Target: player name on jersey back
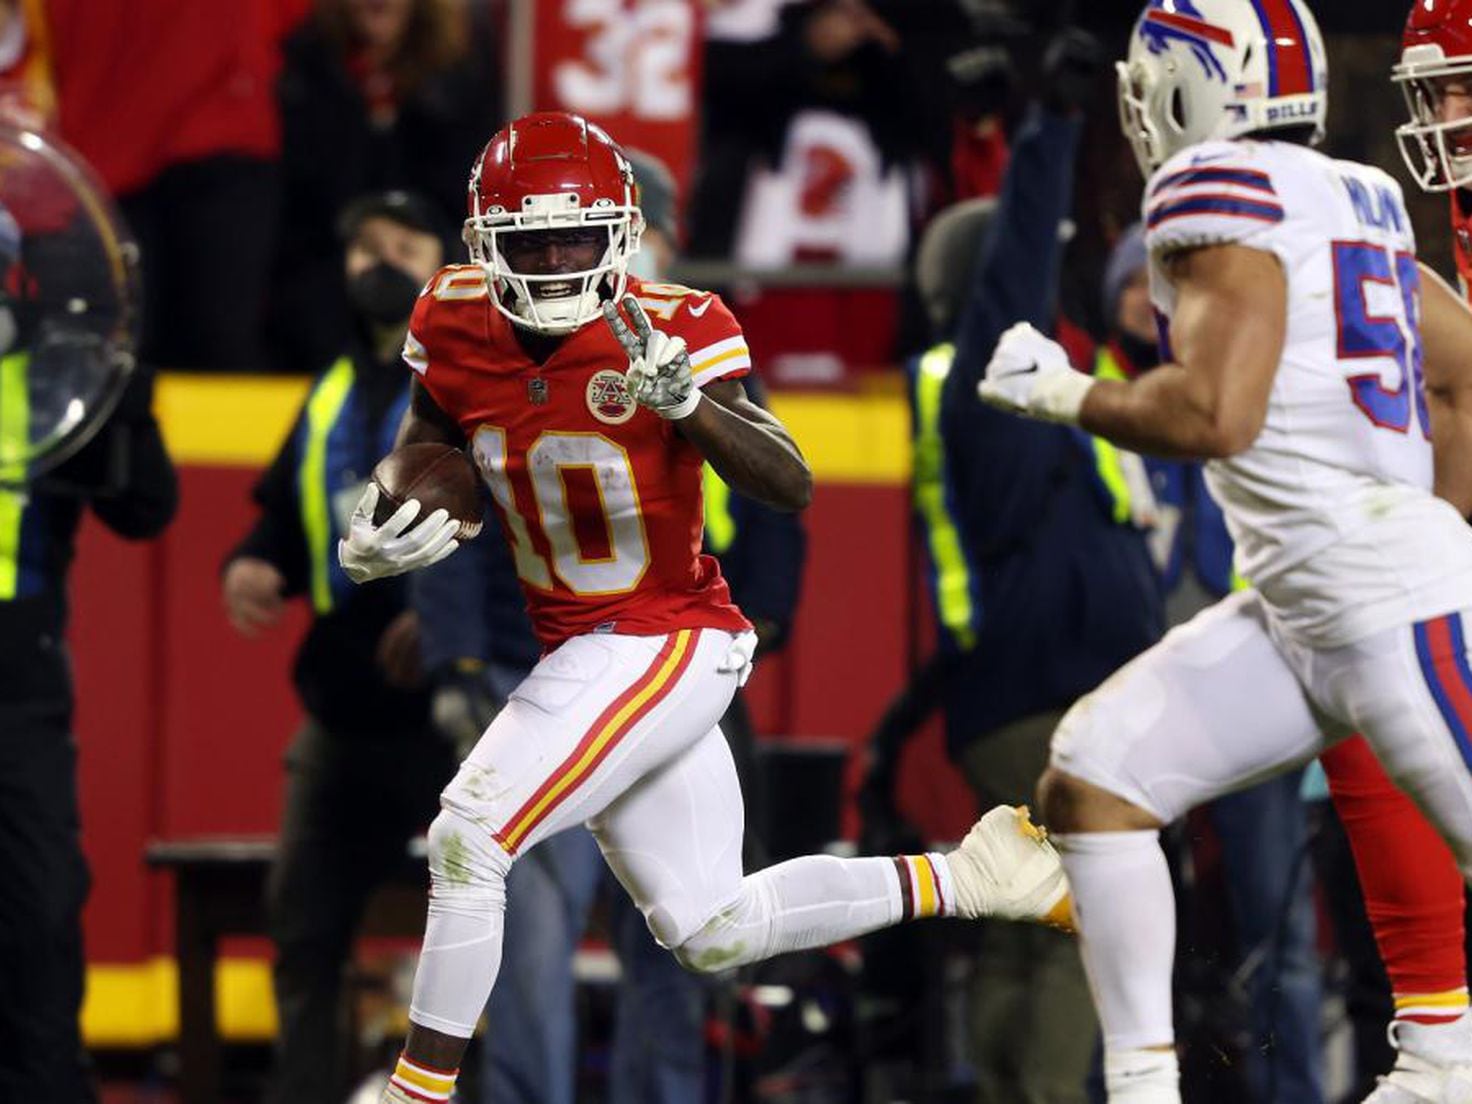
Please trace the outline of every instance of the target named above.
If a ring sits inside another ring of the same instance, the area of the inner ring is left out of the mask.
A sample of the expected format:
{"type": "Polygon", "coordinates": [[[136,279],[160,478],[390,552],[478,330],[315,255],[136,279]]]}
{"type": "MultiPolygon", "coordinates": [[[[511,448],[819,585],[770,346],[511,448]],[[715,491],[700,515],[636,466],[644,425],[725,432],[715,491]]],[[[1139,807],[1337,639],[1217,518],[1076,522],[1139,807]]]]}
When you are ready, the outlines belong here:
{"type": "Polygon", "coordinates": [[[1431,495],[1433,469],[1418,320],[1420,285],[1414,237],[1399,185],[1377,168],[1335,160],[1296,144],[1241,140],[1205,143],[1182,152],[1156,172],[1147,189],[1144,207],[1153,301],[1168,321],[1176,303],[1163,260],[1175,251],[1231,243],[1272,253],[1283,267],[1288,293],[1287,333],[1263,428],[1255,443],[1241,455],[1207,464],[1207,483],[1222,505],[1236,546],[1238,571],[1260,589],[1284,630],[1317,647],[1349,643],[1394,624],[1433,616],[1472,602],[1472,534],[1453,507],[1431,495]]]}
{"type": "MultiPolygon", "coordinates": [[[[652,635],[701,626],[742,632],[750,626],[733,603],[716,561],[703,553],[702,456],[671,425],[634,402],[623,381],[629,358],[601,317],[568,335],[540,365],[528,356],[509,321],[489,300],[484,277],[475,266],[450,266],[429,283],[416,305],[404,356],[438,406],[461,426],[489,489],[539,637],[550,648],[575,635],[594,632],[652,635]]],[[[655,327],[685,339],[697,385],[703,386],[749,373],[750,358],[739,324],[716,296],[673,285],[630,282],[655,327]]]]}

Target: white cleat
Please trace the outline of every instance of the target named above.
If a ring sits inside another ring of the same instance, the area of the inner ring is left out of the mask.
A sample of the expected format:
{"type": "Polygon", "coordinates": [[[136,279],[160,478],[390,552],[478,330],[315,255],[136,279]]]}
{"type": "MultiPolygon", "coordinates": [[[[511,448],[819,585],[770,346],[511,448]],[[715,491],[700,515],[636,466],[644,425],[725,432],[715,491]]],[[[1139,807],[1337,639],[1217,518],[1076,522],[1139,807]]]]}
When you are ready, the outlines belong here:
{"type": "Polygon", "coordinates": [[[1472,1104],[1472,1015],[1464,1014],[1460,1019],[1448,1024],[1426,1025],[1409,1022],[1393,1022],[1389,1029],[1390,1041],[1397,1051],[1397,1060],[1390,1073],[1379,1079],[1377,1087],[1362,1104],[1472,1104]]]}
{"type": "Polygon", "coordinates": [[[1027,807],[1000,806],[987,813],[975,824],[957,848],[946,855],[956,893],[958,916],[974,919],[986,917],[1039,922],[1068,930],[1073,928],[1068,885],[1060,859],[1043,829],[1032,824],[1027,807]]]}

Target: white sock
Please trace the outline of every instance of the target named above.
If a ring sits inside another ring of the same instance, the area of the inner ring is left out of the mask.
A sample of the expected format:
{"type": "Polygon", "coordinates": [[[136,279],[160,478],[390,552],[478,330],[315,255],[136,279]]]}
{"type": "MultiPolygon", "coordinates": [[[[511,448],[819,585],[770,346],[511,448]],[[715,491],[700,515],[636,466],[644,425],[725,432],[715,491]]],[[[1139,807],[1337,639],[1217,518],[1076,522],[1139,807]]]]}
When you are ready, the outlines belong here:
{"type": "Polygon", "coordinates": [[[1156,830],[1145,831],[1054,834],[1050,837],[1058,849],[1071,886],[1083,960],[1100,1019],[1107,1054],[1168,1045],[1174,1042],[1171,989],[1175,939],[1175,904],[1169,872],[1156,830]]]}
{"type": "Polygon", "coordinates": [[[441,898],[430,896],[425,933],[414,981],[409,1017],[412,1022],[447,1035],[470,1038],[500,970],[504,904],[491,913],[476,915],[446,907],[441,898]]]}
{"type": "Polygon", "coordinates": [[[1125,1050],[1107,1053],[1105,1060],[1105,1085],[1110,1104],[1180,1104],[1179,1075],[1178,1061],[1174,1051],[1142,1050],[1125,1050]]]}
{"type": "MultiPolygon", "coordinates": [[[[905,859],[875,858],[842,859],[826,856],[805,856],[779,864],[743,878],[740,897],[677,948],[676,953],[689,968],[708,971],[728,969],[784,953],[823,946],[860,936],[908,918],[901,880],[905,859]]],[[[951,893],[948,877],[939,884],[940,895],[951,893]]],[[[927,873],[943,865],[933,861],[925,867],[927,873]]]]}

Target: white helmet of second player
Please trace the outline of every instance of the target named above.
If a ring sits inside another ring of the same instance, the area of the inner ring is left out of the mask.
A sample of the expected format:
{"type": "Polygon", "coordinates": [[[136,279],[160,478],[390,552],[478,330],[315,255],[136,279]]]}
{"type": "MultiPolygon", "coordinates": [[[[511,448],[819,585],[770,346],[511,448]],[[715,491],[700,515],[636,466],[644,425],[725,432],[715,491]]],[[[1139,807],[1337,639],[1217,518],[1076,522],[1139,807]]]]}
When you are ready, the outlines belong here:
{"type": "Polygon", "coordinates": [[[1126,61],[1117,65],[1121,124],[1147,177],[1179,150],[1206,140],[1228,138],[1265,130],[1306,126],[1314,128],[1316,142],[1323,137],[1327,112],[1327,63],[1323,40],[1312,13],[1302,0],[1151,0],[1136,24],[1126,61]]]}

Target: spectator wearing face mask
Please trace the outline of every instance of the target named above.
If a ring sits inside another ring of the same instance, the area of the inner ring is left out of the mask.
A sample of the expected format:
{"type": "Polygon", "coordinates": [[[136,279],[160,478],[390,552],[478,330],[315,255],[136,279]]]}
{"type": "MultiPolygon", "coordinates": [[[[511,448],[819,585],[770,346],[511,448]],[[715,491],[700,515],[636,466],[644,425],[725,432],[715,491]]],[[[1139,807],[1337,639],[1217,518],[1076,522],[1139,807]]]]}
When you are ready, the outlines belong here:
{"type": "Polygon", "coordinates": [[[420,661],[418,624],[400,577],[356,587],[342,573],[335,549],[376,460],[388,452],[408,402],[410,376],[399,357],[417,292],[440,267],[444,253],[441,220],[429,200],[399,191],[361,197],[346,209],[338,223],[345,244],[342,273],[346,300],[352,305],[353,329],[339,356],[316,378],[294,427],[253,493],[260,515],[223,566],[223,596],[228,618],[241,633],[253,637],[277,624],[289,599],[310,602],[314,620],[295,658],[294,679],[306,719],[286,755],[287,779],[279,848],[268,886],[269,931],[277,949],[274,979],[281,1024],[275,1068],[266,1101],[296,1104],[337,1104],[346,1094],[338,1026],[342,971],[369,893],[405,858],[407,841],[425,828],[438,809],[438,792],[454,771],[449,746],[432,735],[420,661]]]}

